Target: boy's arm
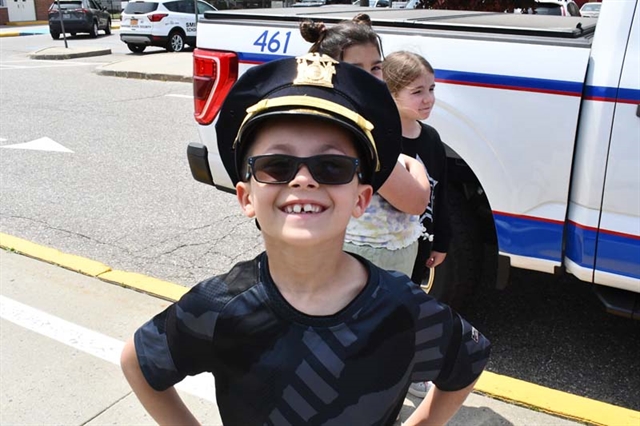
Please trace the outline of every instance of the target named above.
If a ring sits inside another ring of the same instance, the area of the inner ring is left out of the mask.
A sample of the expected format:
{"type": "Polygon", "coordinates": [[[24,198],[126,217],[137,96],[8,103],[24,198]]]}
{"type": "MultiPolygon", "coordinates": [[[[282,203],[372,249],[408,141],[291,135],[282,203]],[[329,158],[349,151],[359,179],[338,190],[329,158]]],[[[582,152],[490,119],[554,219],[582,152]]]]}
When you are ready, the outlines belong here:
{"type": "Polygon", "coordinates": [[[377,192],[388,202],[397,209],[408,214],[421,215],[426,209],[430,199],[430,186],[424,166],[417,160],[401,153],[405,163],[404,167],[400,162],[396,162],[394,169],[389,177],[377,192]]]}
{"type": "Polygon", "coordinates": [[[431,426],[440,425],[444,425],[455,415],[473,389],[477,379],[472,384],[458,391],[440,391],[436,386],[432,386],[427,395],[412,414],[402,425],[407,426],[427,425],[431,426]]]}
{"type": "Polygon", "coordinates": [[[156,391],[149,385],[143,374],[139,364],[133,339],[129,339],[125,344],[124,348],[121,355],[121,367],[124,374],[132,389],[143,406],[158,424],[163,425],[200,425],[197,420],[184,404],[173,386],[163,391],[156,391]]]}

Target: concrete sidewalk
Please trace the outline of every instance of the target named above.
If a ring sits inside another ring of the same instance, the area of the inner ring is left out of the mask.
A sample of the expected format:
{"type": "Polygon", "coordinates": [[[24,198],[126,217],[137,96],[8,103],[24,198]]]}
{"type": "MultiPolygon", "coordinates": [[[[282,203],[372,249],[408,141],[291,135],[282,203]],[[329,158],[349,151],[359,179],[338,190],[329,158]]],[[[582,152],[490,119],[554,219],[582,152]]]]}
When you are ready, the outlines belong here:
{"type": "MultiPolygon", "coordinates": [[[[13,386],[4,386],[1,395],[0,424],[40,424],[44,423],[69,424],[153,424],[130,391],[117,366],[122,343],[144,322],[187,291],[186,287],[129,272],[113,270],[102,263],[68,254],[0,233],[0,263],[0,304],[2,315],[1,353],[2,381],[13,386]],[[30,307],[44,314],[31,321],[30,307]],[[49,326],[61,321],[63,325],[51,332],[49,326]],[[37,400],[40,404],[34,411],[32,402],[37,400]]],[[[510,425],[521,426],[538,425],[574,426],[582,424],[621,426],[639,426],[640,412],[626,409],[487,372],[484,372],[476,387],[477,392],[471,395],[449,426],[510,425]]],[[[214,403],[214,387],[209,376],[184,384],[180,391],[205,424],[221,424],[214,403]]],[[[420,401],[408,394],[400,418],[405,420],[420,401]]]]}

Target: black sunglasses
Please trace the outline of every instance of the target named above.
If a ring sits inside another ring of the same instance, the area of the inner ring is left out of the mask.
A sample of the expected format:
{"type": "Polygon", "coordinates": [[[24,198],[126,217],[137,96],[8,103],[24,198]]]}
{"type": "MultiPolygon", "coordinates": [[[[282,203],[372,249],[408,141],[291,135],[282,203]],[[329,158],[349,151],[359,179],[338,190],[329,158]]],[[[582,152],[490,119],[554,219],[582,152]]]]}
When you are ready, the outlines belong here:
{"type": "MultiPolygon", "coordinates": [[[[359,159],[342,155],[318,155],[304,158],[281,154],[273,154],[248,157],[248,163],[249,167],[245,177],[247,181],[252,174],[257,182],[271,184],[285,184],[291,182],[296,176],[301,165],[306,165],[315,181],[320,184],[329,185],[338,185],[350,183],[359,168],[359,159]]],[[[361,179],[360,172],[357,176],[361,179]]]]}

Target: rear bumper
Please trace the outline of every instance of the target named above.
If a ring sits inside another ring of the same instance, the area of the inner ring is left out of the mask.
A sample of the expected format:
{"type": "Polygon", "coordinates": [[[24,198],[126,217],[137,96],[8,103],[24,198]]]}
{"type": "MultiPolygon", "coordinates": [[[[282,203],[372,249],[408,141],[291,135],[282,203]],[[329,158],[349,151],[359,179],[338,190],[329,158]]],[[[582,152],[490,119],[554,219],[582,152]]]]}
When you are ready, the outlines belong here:
{"type": "Polygon", "coordinates": [[[167,36],[160,36],[140,34],[130,33],[120,33],[121,42],[122,41],[128,44],[132,44],[150,46],[163,46],[167,44],[168,38],[167,36]]]}
{"type": "MultiPolygon", "coordinates": [[[[64,29],[66,33],[73,32],[90,32],[92,27],[93,23],[92,21],[64,21],[64,29]]],[[[49,21],[49,27],[50,31],[62,32],[61,27],[60,21],[58,20],[56,21],[49,21]]]]}

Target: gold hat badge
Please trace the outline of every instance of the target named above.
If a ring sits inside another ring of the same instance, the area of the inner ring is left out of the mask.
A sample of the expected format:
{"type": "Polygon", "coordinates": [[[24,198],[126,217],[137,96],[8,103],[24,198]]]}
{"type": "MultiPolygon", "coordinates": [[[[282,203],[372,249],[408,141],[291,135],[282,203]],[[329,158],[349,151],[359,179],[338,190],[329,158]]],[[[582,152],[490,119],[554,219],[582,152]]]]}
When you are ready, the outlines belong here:
{"type": "Polygon", "coordinates": [[[310,53],[296,58],[297,64],[297,76],[292,83],[295,85],[312,85],[333,88],[332,80],[333,76],[336,72],[334,64],[339,62],[328,56],[315,53],[310,53]]]}

